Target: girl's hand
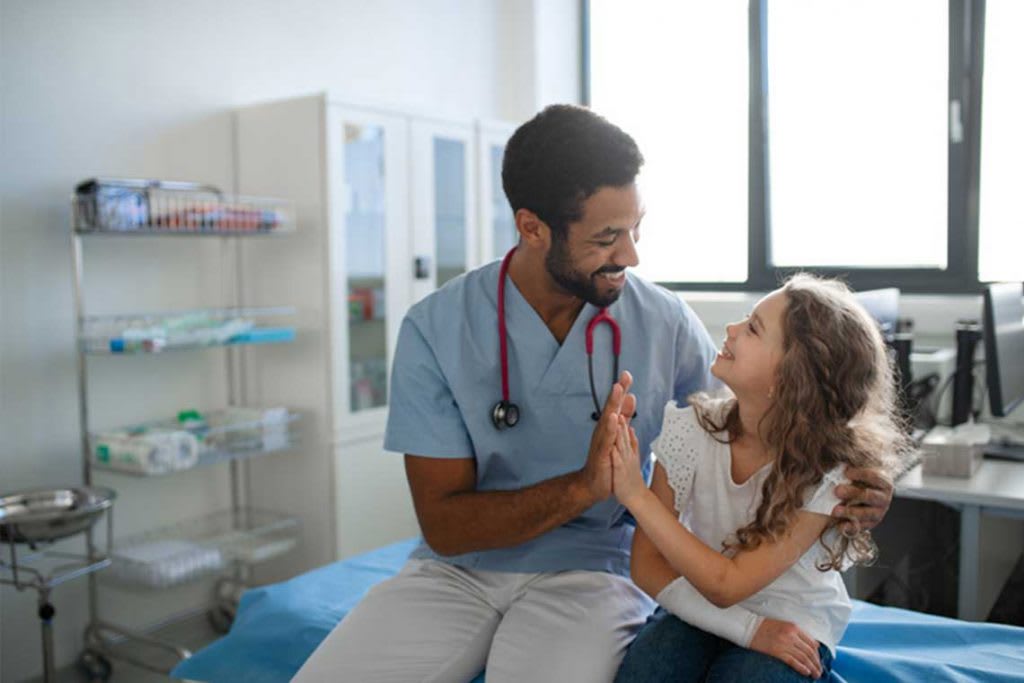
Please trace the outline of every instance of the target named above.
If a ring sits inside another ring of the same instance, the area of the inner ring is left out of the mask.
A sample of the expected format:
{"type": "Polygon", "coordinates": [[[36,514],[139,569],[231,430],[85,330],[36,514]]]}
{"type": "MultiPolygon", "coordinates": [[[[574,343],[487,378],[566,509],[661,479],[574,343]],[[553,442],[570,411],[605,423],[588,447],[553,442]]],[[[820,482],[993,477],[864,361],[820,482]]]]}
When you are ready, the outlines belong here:
{"type": "Polygon", "coordinates": [[[635,431],[629,425],[626,416],[620,415],[618,419],[618,436],[615,446],[612,450],[612,481],[613,493],[620,502],[628,508],[633,501],[647,492],[647,486],[641,471],[638,440],[635,431]]]}
{"type": "Polygon", "coordinates": [[[750,644],[750,649],[769,655],[782,661],[802,675],[818,679],[822,674],[817,642],[795,625],[789,622],[765,618],[759,627],[750,644]]]}

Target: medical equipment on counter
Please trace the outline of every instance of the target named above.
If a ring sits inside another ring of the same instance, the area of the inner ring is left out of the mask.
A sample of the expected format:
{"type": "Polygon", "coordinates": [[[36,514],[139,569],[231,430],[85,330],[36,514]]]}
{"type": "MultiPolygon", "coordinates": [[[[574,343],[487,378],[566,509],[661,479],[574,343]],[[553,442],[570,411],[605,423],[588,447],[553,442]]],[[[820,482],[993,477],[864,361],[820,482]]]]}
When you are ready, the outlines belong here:
{"type": "Polygon", "coordinates": [[[987,457],[1024,461],[1024,434],[1019,423],[1014,423],[1010,415],[1024,400],[1024,292],[1019,282],[987,284],[983,296],[982,325],[975,320],[959,320],[956,326],[956,365],[953,377],[953,401],[951,422],[955,427],[980,418],[993,435],[983,450],[987,457]],[[975,368],[983,363],[986,368],[985,382],[988,396],[988,405],[991,415],[986,415],[975,403],[975,368]],[[976,350],[980,342],[984,342],[984,360],[976,359],[976,350]]]}
{"type": "Polygon", "coordinates": [[[987,286],[984,296],[984,335],[990,408],[995,417],[1006,417],[1019,405],[1024,403],[1024,306],[1022,286],[1018,283],[995,283],[987,286]]]}
{"type": "Polygon", "coordinates": [[[953,403],[951,423],[954,427],[967,422],[970,417],[977,417],[974,413],[974,371],[976,347],[982,339],[982,327],[976,320],[959,320],[956,325],[956,369],[953,381],[953,403]]]}
{"type": "MultiPolygon", "coordinates": [[[[519,407],[510,400],[508,373],[507,333],[505,313],[505,284],[509,266],[516,247],[513,247],[505,256],[500,267],[498,279],[497,309],[502,391],[502,399],[492,408],[492,422],[497,430],[514,427],[519,422],[520,412],[519,407]]],[[[596,390],[593,372],[593,362],[594,330],[600,323],[607,323],[611,329],[613,337],[613,381],[617,381],[619,376],[619,360],[621,349],[621,331],[617,323],[606,308],[602,308],[587,324],[585,338],[589,383],[595,410],[591,416],[595,422],[600,418],[601,408],[596,390]]]]}
{"type": "Polygon", "coordinates": [[[936,426],[928,432],[921,443],[922,459],[922,470],[923,474],[965,478],[971,477],[981,464],[985,449],[991,439],[991,431],[988,425],[970,422],[962,424],[954,428],[936,426]]]}
{"type": "Polygon", "coordinates": [[[116,496],[113,490],[101,487],[79,487],[17,492],[0,496],[0,540],[8,545],[7,559],[0,558],[0,583],[14,586],[17,590],[32,589],[38,591],[38,614],[41,624],[44,683],[55,681],[54,651],[52,625],[56,612],[50,601],[50,593],[57,585],[87,575],[107,567],[112,529],[112,518],[109,511],[116,496]],[[90,544],[88,554],[84,556],[50,550],[37,551],[37,547],[89,531],[106,511],[107,515],[107,556],[96,554],[96,548],[90,544]],[[26,544],[32,552],[19,556],[17,544],[26,544]],[[49,569],[42,568],[50,560],[58,560],[59,564],[49,569]]]}

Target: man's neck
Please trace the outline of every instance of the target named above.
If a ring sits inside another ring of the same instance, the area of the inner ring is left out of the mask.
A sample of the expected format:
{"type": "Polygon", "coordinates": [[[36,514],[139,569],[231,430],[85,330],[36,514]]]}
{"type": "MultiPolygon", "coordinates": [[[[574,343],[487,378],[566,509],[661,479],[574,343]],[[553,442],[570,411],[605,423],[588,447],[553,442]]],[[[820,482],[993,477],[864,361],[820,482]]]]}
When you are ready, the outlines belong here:
{"type": "Polygon", "coordinates": [[[517,250],[510,263],[508,274],[521,294],[541,318],[559,344],[564,341],[584,305],[584,301],[567,293],[554,282],[540,260],[528,258],[524,252],[517,250]]]}

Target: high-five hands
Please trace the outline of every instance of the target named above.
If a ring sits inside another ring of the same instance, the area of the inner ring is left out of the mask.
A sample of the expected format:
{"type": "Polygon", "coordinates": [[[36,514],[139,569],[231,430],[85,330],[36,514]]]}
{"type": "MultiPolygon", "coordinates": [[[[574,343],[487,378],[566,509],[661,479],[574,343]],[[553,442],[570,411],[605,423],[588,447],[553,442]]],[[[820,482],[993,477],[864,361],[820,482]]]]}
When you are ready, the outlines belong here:
{"type": "Polygon", "coordinates": [[[620,435],[620,419],[625,420],[628,427],[628,416],[632,416],[636,408],[636,397],[628,392],[633,379],[628,371],[624,371],[612,388],[593,432],[587,459],[581,473],[584,482],[590,495],[595,502],[603,501],[612,495],[612,452],[615,448],[620,435]]]}
{"type": "Polygon", "coordinates": [[[629,421],[624,415],[619,415],[618,420],[615,443],[611,453],[612,467],[612,487],[615,497],[627,508],[631,508],[631,503],[647,492],[647,485],[642,473],[638,440],[635,430],[630,426],[629,421]]]}
{"type": "Polygon", "coordinates": [[[631,503],[647,493],[647,483],[640,468],[640,446],[636,431],[630,425],[630,421],[636,409],[636,396],[628,391],[633,380],[629,373],[623,373],[623,377],[611,389],[611,394],[617,398],[622,393],[622,409],[615,414],[610,414],[606,407],[602,420],[607,416],[612,438],[608,455],[611,465],[611,492],[619,502],[629,508],[631,503]]]}

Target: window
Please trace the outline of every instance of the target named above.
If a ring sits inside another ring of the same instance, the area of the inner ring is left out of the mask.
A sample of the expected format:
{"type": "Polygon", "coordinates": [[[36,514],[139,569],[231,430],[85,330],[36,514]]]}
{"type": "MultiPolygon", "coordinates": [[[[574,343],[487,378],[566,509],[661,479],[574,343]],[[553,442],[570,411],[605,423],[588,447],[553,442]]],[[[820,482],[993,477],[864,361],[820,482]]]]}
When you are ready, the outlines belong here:
{"type": "Polygon", "coordinates": [[[1024,62],[1024,48],[1019,35],[1024,24],[1024,4],[1018,0],[987,0],[985,13],[984,69],[980,169],[979,262],[979,280],[984,281],[1024,281],[1024,204],[1020,199],[1024,186],[1024,92],[1020,88],[1021,66],[1024,62]]]}
{"type": "Polygon", "coordinates": [[[927,267],[943,269],[947,266],[947,189],[948,9],[934,0],[787,0],[767,4],[768,149],[770,189],[771,265],[786,267],[927,267]]]}
{"type": "MultiPolygon", "coordinates": [[[[1024,118],[1024,101],[1014,84],[1013,65],[1023,63],[1024,49],[1013,46],[1013,34],[1024,26],[1024,4],[1014,0],[988,0],[990,17],[1002,5],[1004,75],[985,76],[986,108],[990,89],[1016,99],[1016,109],[1003,104],[1003,129],[985,117],[994,146],[1011,149],[996,172],[983,160],[980,173],[1002,174],[1006,190],[981,192],[982,225],[979,231],[978,193],[983,2],[967,0],[727,0],[723,2],[639,3],[589,0],[584,11],[586,101],[635,136],[649,162],[640,179],[649,208],[642,235],[640,273],[676,288],[764,290],[773,286],[790,270],[804,268],[844,277],[855,287],[898,286],[908,292],[967,292],[979,289],[979,249],[983,272],[997,272],[989,260],[1006,257],[1012,222],[1024,224],[1024,209],[1012,204],[1013,158],[1024,158],[1024,127],[1012,125],[1024,118]]],[[[996,47],[985,48],[986,69],[996,47]]]]}
{"type": "Polygon", "coordinates": [[[705,282],[743,282],[747,276],[747,175],[749,62],[747,55],[747,0],[636,1],[592,0],[590,4],[590,105],[634,136],[646,160],[638,182],[647,210],[641,229],[640,274],[659,281],[684,279],[705,282]],[[715,250],[729,258],[707,258],[715,250]]]}

